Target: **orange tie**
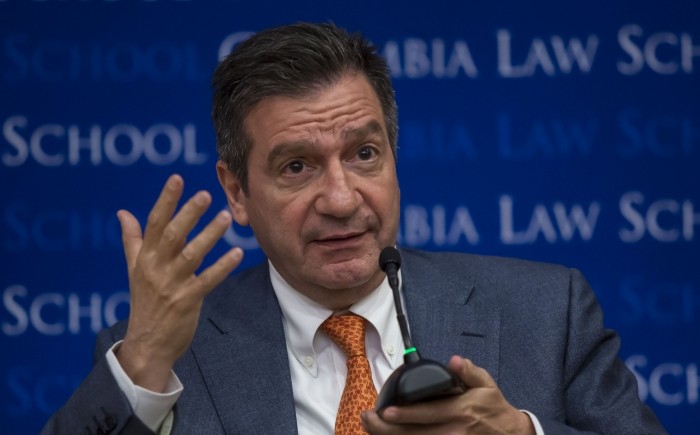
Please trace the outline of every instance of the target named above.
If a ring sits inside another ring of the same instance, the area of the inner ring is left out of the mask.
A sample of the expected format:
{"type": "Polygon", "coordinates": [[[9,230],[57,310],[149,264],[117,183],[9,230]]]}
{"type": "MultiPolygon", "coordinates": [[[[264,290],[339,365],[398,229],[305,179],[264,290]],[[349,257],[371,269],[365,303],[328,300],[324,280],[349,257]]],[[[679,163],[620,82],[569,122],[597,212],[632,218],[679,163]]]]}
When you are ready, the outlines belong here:
{"type": "Polygon", "coordinates": [[[328,317],[321,327],[344,352],[347,357],[347,376],[338,411],[335,424],[335,435],[346,435],[365,434],[360,421],[360,412],[374,408],[377,395],[372,379],[369,363],[365,353],[365,329],[364,318],[356,315],[342,315],[328,317]]]}

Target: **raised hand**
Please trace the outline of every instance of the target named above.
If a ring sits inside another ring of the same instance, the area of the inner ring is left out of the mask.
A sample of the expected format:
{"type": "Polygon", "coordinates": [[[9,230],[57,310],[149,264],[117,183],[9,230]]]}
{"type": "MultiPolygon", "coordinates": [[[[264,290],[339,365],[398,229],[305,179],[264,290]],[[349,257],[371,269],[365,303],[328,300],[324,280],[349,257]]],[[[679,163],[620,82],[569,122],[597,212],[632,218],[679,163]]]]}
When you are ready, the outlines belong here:
{"type": "Polygon", "coordinates": [[[190,345],[197,326],[204,297],[240,264],[243,254],[241,248],[233,248],[199,274],[195,274],[203,259],[230,226],[232,218],[228,211],[222,211],[198,234],[188,243],[187,237],[211,203],[211,195],[205,191],[198,192],[174,214],[183,191],[183,180],[178,174],[169,178],[149,215],[144,234],[138,221],[132,214],[124,210],[118,212],[129,275],[131,305],[127,333],[116,354],[122,367],[136,385],[157,392],[163,391],[174,363],[190,345]]]}

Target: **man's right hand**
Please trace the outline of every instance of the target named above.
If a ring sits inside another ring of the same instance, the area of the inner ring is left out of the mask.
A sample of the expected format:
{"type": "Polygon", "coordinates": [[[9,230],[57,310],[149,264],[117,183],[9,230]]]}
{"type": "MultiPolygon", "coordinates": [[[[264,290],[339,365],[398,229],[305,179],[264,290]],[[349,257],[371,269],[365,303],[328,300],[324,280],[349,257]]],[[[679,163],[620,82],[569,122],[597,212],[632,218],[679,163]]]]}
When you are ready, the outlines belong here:
{"type": "Polygon", "coordinates": [[[198,234],[188,243],[187,237],[211,203],[211,195],[205,191],[198,192],[174,214],[183,191],[183,180],[178,174],[169,178],[149,215],[144,235],[138,220],[125,209],[118,212],[129,276],[131,304],[127,333],[116,354],[123,369],[135,384],[152,391],[162,392],[167,384],[173,364],[185,351],[192,341],[198,322],[204,297],[240,264],[244,252],[239,248],[233,248],[221,257],[212,265],[197,275],[195,271],[201,264],[205,255],[209,252],[231,224],[232,218],[228,211],[222,211],[198,234]]]}

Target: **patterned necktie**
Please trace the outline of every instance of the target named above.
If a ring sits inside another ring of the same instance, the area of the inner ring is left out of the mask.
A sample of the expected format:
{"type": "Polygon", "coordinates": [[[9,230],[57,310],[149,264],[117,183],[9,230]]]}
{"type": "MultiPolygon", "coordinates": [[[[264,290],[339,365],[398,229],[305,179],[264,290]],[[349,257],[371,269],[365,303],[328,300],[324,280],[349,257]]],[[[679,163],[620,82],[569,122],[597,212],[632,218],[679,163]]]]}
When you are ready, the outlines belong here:
{"type": "Polygon", "coordinates": [[[360,412],[374,408],[377,393],[373,384],[369,362],[365,353],[365,319],[356,315],[330,316],[321,326],[323,329],[344,352],[347,357],[347,376],[338,411],[335,424],[335,435],[346,435],[365,434],[360,421],[360,412]]]}

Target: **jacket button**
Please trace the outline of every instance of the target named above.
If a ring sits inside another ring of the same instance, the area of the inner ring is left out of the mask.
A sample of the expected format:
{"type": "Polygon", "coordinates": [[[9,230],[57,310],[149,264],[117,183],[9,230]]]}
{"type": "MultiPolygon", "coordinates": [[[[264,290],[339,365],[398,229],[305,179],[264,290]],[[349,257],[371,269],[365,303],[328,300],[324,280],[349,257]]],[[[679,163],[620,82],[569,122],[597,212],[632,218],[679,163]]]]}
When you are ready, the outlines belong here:
{"type": "Polygon", "coordinates": [[[103,420],[102,423],[100,430],[100,433],[106,433],[104,434],[111,432],[117,425],[117,419],[112,415],[106,415],[103,420]]]}

